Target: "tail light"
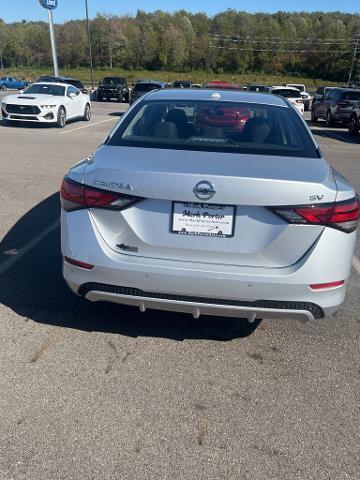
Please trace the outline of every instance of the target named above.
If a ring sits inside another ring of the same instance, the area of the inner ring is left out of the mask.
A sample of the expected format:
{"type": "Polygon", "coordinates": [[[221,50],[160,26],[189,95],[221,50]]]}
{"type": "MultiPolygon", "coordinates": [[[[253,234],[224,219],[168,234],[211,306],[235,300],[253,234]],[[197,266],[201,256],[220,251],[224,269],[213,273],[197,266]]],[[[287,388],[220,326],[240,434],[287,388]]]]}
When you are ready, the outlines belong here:
{"type": "Polygon", "coordinates": [[[272,207],[271,210],[289,223],[294,224],[314,224],[326,226],[340,230],[349,233],[355,231],[358,225],[360,217],[360,198],[357,196],[349,200],[328,204],[311,205],[307,206],[281,207],[272,207]]]}
{"type": "Polygon", "coordinates": [[[142,200],[142,198],[124,194],[107,191],[83,185],[70,179],[66,176],[61,184],[60,197],[62,208],[67,211],[71,211],[89,208],[101,208],[113,210],[122,210],[142,200]]]}

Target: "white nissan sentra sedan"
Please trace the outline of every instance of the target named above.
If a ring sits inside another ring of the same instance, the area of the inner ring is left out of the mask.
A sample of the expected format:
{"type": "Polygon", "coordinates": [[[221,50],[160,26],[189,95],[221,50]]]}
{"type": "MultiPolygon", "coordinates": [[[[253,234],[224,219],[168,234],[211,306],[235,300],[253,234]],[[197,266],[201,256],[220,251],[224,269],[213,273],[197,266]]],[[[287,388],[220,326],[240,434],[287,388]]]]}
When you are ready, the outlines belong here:
{"type": "Polygon", "coordinates": [[[74,119],[82,119],[88,122],[91,118],[91,105],[89,95],[83,93],[78,89],[71,85],[59,83],[35,83],[28,86],[22,94],[16,94],[5,97],[1,103],[2,117],[7,123],[26,122],[55,124],[62,129],[66,124],[67,120],[74,119]]]}
{"type": "Polygon", "coordinates": [[[61,186],[63,275],[73,291],[91,301],[107,301],[136,306],[144,312],[147,308],[187,312],[196,318],[202,314],[242,317],[252,321],[256,318],[276,318],[319,319],[334,312],[343,301],[350,271],[360,210],[359,198],[345,178],[329,166],[303,120],[286,99],[268,94],[223,91],[174,89],[151,92],[134,104],[122,118],[93,156],[75,165],[65,177],[61,186]]]}

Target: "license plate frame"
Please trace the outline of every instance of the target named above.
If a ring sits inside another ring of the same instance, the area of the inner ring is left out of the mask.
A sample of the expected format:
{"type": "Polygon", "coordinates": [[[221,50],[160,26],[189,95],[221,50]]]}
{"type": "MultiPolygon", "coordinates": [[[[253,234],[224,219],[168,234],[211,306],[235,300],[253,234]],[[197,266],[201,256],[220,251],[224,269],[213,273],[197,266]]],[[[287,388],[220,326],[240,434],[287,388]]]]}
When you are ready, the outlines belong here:
{"type": "Polygon", "coordinates": [[[209,203],[193,202],[187,202],[173,201],[170,222],[170,232],[176,234],[190,236],[203,236],[217,238],[232,238],[235,233],[236,206],[232,205],[222,205],[209,203]],[[210,217],[213,215],[218,215],[215,217],[210,217]]]}

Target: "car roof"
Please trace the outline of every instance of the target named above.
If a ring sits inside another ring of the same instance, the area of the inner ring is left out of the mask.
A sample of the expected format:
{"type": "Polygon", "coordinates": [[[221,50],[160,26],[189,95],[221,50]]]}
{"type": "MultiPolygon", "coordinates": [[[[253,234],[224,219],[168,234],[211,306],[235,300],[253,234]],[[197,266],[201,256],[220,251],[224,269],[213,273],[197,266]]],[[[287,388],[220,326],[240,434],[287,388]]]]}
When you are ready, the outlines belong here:
{"type": "Polygon", "coordinates": [[[156,100],[165,100],[204,101],[208,100],[216,102],[216,101],[243,102],[250,103],[265,104],[285,107],[289,107],[289,104],[282,98],[266,93],[230,90],[202,89],[165,89],[161,90],[151,91],[146,97],[147,99],[156,100]],[[214,100],[210,97],[215,93],[220,95],[219,100],[214,100]]]}
{"type": "Polygon", "coordinates": [[[35,82],[30,85],[30,86],[37,85],[45,85],[54,86],[54,85],[66,87],[73,86],[66,83],[59,82],[39,81],[40,82],[35,82]]]}
{"type": "Polygon", "coordinates": [[[295,87],[289,86],[274,86],[273,85],[272,90],[282,89],[289,90],[297,91],[299,90],[295,87]]]}

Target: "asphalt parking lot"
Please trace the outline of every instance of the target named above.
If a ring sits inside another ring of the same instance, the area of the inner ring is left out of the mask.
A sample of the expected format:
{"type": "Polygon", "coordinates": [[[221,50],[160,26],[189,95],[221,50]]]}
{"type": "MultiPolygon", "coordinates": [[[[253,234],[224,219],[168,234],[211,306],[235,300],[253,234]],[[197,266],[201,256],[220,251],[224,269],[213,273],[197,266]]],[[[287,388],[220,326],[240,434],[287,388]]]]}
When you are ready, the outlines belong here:
{"type": "MultiPolygon", "coordinates": [[[[61,276],[58,191],[63,175],[72,164],[92,153],[128,106],[115,103],[93,103],[92,122],[73,122],[62,129],[33,126],[9,127],[0,122],[1,207],[0,214],[0,480],[7,480],[164,480],[311,480],[360,480],[360,372],[359,351],[360,329],[360,244],[358,240],[346,302],[334,317],[310,323],[283,320],[255,322],[251,325],[238,319],[205,317],[194,320],[191,316],[153,311],[142,313],[135,309],[108,304],[92,304],[70,293],[61,276]]],[[[360,193],[360,137],[350,137],[344,128],[327,128],[319,122],[312,130],[331,164],[348,177],[360,193]]]]}

